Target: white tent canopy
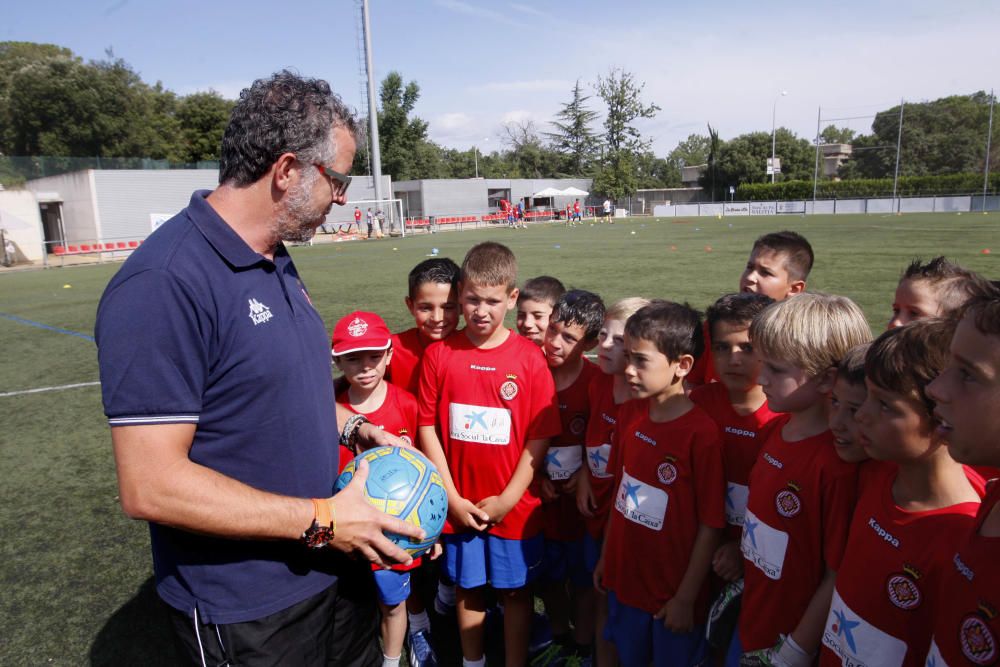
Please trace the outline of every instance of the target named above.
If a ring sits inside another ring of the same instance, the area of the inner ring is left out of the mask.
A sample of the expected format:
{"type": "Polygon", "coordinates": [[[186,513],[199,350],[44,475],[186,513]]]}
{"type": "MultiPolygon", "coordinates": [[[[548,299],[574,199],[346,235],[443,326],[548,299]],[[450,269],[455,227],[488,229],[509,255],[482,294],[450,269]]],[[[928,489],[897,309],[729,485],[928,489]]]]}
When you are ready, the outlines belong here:
{"type": "Polygon", "coordinates": [[[547,187],[542,190],[531,195],[532,198],[545,198],[559,196],[563,196],[566,194],[564,192],[555,188],[551,187],[547,187]]]}
{"type": "Polygon", "coordinates": [[[589,195],[589,192],[583,190],[575,187],[569,187],[564,190],[562,190],[560,194],[567,196],[571,196],[576,197],[585,196],[589,195]]]}

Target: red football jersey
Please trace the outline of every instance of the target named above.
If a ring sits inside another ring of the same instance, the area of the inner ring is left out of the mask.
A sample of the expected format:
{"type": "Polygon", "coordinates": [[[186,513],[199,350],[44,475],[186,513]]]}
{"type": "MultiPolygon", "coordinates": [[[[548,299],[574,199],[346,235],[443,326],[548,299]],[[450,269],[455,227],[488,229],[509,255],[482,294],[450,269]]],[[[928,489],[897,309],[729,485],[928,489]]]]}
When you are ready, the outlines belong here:
{"type": "MultiPolygon", "coordinates": [[[[466,335],[460,334],[428,346],[421,364],[418,425],[436,427],[457,492],[474,503],[501,493],[508,486],[527,441],[558,436],[561,428],[554,384],[540,347],[509,330],[507,340],[494,349],[481,349],[473,346],[466,335]]],[[[523,539],[539,534],[542,524],[538,496],[529,488],[503,520],[491,528],[491,533],[504,539],[523,539]]],[[[451,534],[456,530],[449,522],[444,531],[451,534]]]]}
{"type": "Polygon", "coordinates": [[[592,418],[588,422],[586,437],[586,459],[591,487],[597,507],[592,518],[586,520],[586,526],[589,533],[594,539],[601,539],[605,531],[615,489],[614,473],[611,464],[614,431],[620,406],[614,402],[613,389],[613,377],[600,373],[594,376],[588,391],[592,418]]]}
{"type": "Polygon", "coordinates": [[[932,511],[910,512],[900,509],[893,500],[892,485],[898,473],[897,466],[881,466],[873,469],[871,477],[866,477],[852,520],[846,549],[838,572],[833,600],[822,638],[820,664],[829,667],[872,665],[921,667],[928,651],[937,602],[930,599],[934,595],[942,564],[962,536],[972,527],[979,502],[964,503],[932,511]]]}
{"type": "MultiPolygon", "coordinates": [[[[637,400],[620,405],[612,452],[612,469],[615,475],[616,489],[605,545],[604,583],[623,604],[652,613],[659,611],[674,595],[688,567],[700,523],[721,530],[724,526],[724,481],[720,436],[716,425],[701,408],[694,406],[684,415],[668,422],[656,423],[649,418],[649,401],[637,400]]],[[[695,607],[696,623],[705,622],[708,603],[707,576],[695,607]]]]}
{"type": "Polygon", "coordinates": [[[693,389],[689,398],[704,410],[719,426],[721,433],[726,486],[725,506],[728,538],[737,540],[741,539],[744,516],[749,489],[748,485],[750,473],[765,438],[768,425],[780,414],[770,410],[766,402],[754,412],[747,415],[740,415],[733,408],[726,387],[721,383],[716,382],[693,389]]]}
{"type": "Polygon", "coordinates": [[[828,566],[833,571],[839,568],[856,499],[857,465],[843,462],[835,452],[832,433],[828,431],[800,441],[788,442],[782,436],[782,429],[789,417],[783,414],[774,420],[750,476],[750,489],[741,544],[745,562],[745,586],[739,624],[740,641],[745,652],[773,646],[781,633],[789,633],[797,627],[828,566]]]}
{"type": "MultiPolygon", "coordinates": [[[[590,413],[588,390],[590,383],[595,376],[601,374],[599,368],[591,362],[584,360],[582,370],[574,382],[564,390],[557,392],[562,432],[552,440],[546,456],[544,474],[556,482],[564,482],[583,466],[584,444],[590,413]]],[[[544,535],[546,539],[561,541],[575,541],[583,538],[585,526],[576,505],[575,494],[562,494],[554,502],[543,503],[544,535]]]]}
{"type": "Polygon", "coordinates": [[[362,215],[360,209],[356,208],[354,212],[354,218],[356,222],[360,222],[361,216],[362,215]]]}
{"type": "MultiPolygon", "coordinates": [[[[336,398],[337,402],[346,407],[352,412],[364,415],[373,424],[386,431],[398,436],[410,444],[415,446],[417,431],[417,403],[412,394],[396,386],[387,383],[387,394],[381,406],[372,412],[362,413],[351,407],[347,390],[340,392],[336,398]]],[[[340,445],[340,473],[353,456],[351,451],[340,445]]],[[[390,568],[397,571],[411,570],[421,564],[421,558],[416,558],[409,566],[395,565],[390,568]]],[[[380,569],[376,566],[372,565],[373,570],[380,569]]]]}
{"type": "Polygon", "coordinates": [[[415,395],[419,392],[419,365],[425,348],[416,327],[391,335],[392,358],[388,367],[386,377],[391,383],[415,395]]]}
{"type": "Polygon", "coordinates": [[[986,537],[980,534],[983,522],[1000,500],[1000,483],[992,482],[973,525],[948,552],[941,569],[938,593],[935,598],[933,635],[926,663],[930,667],[958,667],[964,665],[980,666],[995,665],[1000,657],[1000,568],[996,567],[1000,559],[1000,537],[986,537]]]}

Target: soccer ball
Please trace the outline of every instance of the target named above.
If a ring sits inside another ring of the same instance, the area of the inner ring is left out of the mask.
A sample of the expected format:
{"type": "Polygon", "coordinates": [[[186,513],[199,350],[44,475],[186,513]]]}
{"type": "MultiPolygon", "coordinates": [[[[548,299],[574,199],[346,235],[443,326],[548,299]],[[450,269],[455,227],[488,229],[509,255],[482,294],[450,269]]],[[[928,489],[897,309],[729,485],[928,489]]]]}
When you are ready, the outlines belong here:
{"type": "Polygon", "coordinates": [[[387,537],[415,558],[428,551],[437,540],[443,528],[447,514],[447,497],[441,477],[433,464],[419,452],[410,448],[383,446],[364,452],[347,464],[335,485],[335,491],[342,490],[352,479],[359,463],[363,459],[369,461],[369,475],[363,492],[366,500],[377,509],[423,529],[426,535],[424,541],[416,542],[395,533],[386,533],[387,537]]]}

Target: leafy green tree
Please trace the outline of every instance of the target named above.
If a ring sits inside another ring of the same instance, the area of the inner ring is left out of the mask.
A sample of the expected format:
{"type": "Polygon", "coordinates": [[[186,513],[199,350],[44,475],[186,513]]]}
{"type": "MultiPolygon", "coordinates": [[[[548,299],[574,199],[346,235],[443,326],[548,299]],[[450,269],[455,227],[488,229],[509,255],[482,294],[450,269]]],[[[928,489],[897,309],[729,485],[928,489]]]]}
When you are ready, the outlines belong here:
{"type": "MultiPolygon", "coordinates": [[[[906,103],[903,112],[903,123],[899,164],[901,176],[915,176],[981,172],[984,166],[990,95],[981,91],[970,95],[957,95],[921,103],[906,103]]],[[[859,136],[853,143],[854,149],[851,161],[840,170],[844,178],[873,178],[892,177],[895,171],[897,138],[899,134],[900,107],[898,105],[878,113],[873,121],[871,134],[859,136]]],[[[1000,123],[994,122],[993,144],[996,149],[1000,133],[1000,123]]]]}
{"type": "Polygon", "coordinates": [[[510,149],[508,160],[511,169],[510,178],[536,178],[551,177],[558,174],[561,158],[559,154],[545,146],[535,127],[532,120],[504,123],[502,140],[510,149]]]}
{"type": "MultiPolygon", "coordinates": [[[[717,184],[723,188],[748,183],[763,182],[770,179],[766,174],[766,163],[771,154],[771,134],[767,132],[751,132],[734,138],[723,144],[717,161],[717,184]]],[[[785,128],[777,128],[775,135],[775,153],[781,159],[782,171],[776,180],[804,179],[812,177],[814,164],[814,149],[807,140],[797,137],[790,131],[785,128]]]]}
{"type": "Polygon", "coordinates": [[[379,133],[381,153],[382,172],[390,175],[397,180],[407,180],[414,178],[413,159],[418,146],[426,140],[428,125],[423,119],[410,117],[420,96],[420,88],[414,80],[405,84],[400,72],[390,71],[380,85],[379,133]]]}
{"type": "Polygon", "coordinates": [[[595,178],[594,189],[617,200],[632,193],[638,188],[638,180],[635,171],[639,155],[648,149],[651,142],[643,137],[635,123],[638,119],[654,117],[661,108],[655,104],[644,105],[641,98],[645,84],[637,81],[634,75],[619,68],[612,68],[606,76],[599,76],[595,88],[607,108],[604,124],[604,143],[607,148],[604,162],[595,178]]]}
{"type": "Polygon", "coordinates": [[[702,165],[707,163],[711,145],[711,137],[697,134],[691,134],[684,140],[678,143],[668,156],[667,160],[679,168],[690,166],[702,165]]]}
{"type": "Polygon", "coordinates": [[[556,115],[556,119],[551,123],[555,128],[556,132],[544,133],[550,142],[551,148],[565,157],[565,171],[574,176],[581,176],[589,172],[599,140],[589,126],[597,118],[598,114],[584,105],[590,96],[583,95],[579,80],[577,80],[572,91],[572,98],[556,115]]]}
{"type": "Polygon", "coordinates": [[[824,128],[820,134],[820,139],[822,143],[835,144],[850,144],[854,139],[856,135],[855,131],[846,127],[839,128],[832,124],[824,128]]]}
{"type": "Polygon", "coordinates": [[[176,115],[183,152],[178,161],[188,163],[203,161],[218,160],[222,136],[229,119],[234,103],[214,91],[193,93],[180,99],[176,109],[176,115]]]}

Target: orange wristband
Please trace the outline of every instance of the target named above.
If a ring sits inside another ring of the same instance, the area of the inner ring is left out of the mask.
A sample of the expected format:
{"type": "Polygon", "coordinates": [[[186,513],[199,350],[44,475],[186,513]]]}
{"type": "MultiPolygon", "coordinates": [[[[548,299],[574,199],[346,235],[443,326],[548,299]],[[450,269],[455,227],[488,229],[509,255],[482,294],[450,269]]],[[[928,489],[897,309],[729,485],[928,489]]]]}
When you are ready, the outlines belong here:
{"type": "Polygon", "coordinates": [[[317,524],[326,527],[333,527],[334,525],[329,504],[323,499],[319,499],[313,498],[312,501],[314,508],[314,517],[317,524]]]}

